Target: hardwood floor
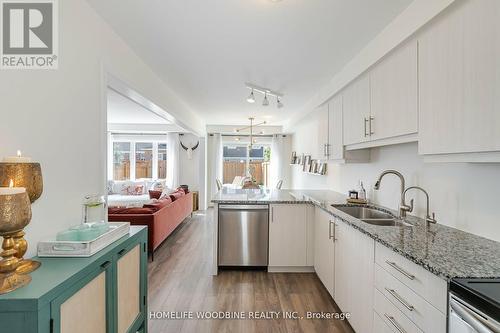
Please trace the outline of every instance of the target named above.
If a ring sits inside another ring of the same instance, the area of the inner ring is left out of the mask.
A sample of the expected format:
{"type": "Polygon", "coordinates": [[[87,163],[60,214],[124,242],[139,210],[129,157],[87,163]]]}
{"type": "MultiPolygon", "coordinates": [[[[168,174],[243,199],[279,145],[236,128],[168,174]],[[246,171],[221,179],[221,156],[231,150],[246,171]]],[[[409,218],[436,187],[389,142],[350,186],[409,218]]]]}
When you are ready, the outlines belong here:
{"type": "Polygon", "coordinates": [[[282,319],[283,311],[297,312],[298,316],[306,316],[306,312],[338,312],[338,308],[314,273],[268,273],[260,271],[221,271],[218,276],[211,276],[212,252],[212,210],[199,212],[182,224],[155,253],[154,262],[150,262],[148,267],[149,279],[149,312],[153,312],[162,319],[149,319],[149,333],[179,332],[353,332],[346,321],[331,319],[282,319]],[[280,313],[279,319],[197,319],[197,312],[210,312],[213,311],[244,312],[247,318],[250,311],[259,313],[273,311],[280,313]],[[192,312],[194,319],[165,319],[166,312],[176,312],[178,317],[182,311],[192,312]]]}

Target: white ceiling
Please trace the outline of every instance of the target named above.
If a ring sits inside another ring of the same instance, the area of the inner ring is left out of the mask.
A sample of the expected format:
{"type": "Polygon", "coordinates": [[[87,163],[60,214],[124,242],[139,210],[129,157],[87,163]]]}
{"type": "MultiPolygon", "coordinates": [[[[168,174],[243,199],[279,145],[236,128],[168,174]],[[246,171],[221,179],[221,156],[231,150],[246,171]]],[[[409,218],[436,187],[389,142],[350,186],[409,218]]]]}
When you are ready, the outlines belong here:
{"type": "Polygon", "coordinates": [[[107,98],[108,123],[123,124],[169,124],[170,122],[133,101],[111,89],[108,89],[107,98]]]}
{"type": "Polygon", "coordinates": [[[285,0],[278,2],[267,0],[150,0],[146,2],[134,0],[87,0],[114,29],[172,88],[183,100],[209,124],[245,124],[247,116],[255,116],[259,119],[266,119],[272,124],[281,124],[295,112],[299,111],[337,72],[396,16],[410,4],[412,0],[285,0]],[[285,108],[277,110],[273,100],[267,108],[260,105],[261,96],[253,106],[245,101],[249,91],[243,86],[246,81],[284,93],[285,108]]]}

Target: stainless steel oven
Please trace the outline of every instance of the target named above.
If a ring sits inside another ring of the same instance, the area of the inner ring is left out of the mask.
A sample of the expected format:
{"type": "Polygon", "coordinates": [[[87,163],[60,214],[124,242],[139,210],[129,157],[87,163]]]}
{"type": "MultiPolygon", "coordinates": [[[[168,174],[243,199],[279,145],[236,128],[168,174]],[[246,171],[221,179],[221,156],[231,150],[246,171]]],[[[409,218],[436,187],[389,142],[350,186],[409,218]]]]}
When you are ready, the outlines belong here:
{"type": "Polygon", "coordinates": [[[500,292],[500,281],[493,279],[457,279],[451,281],[450,285],[449,302],[449,322],[448,333],[500,333],[500,304],[498,303],[500,292]]]}

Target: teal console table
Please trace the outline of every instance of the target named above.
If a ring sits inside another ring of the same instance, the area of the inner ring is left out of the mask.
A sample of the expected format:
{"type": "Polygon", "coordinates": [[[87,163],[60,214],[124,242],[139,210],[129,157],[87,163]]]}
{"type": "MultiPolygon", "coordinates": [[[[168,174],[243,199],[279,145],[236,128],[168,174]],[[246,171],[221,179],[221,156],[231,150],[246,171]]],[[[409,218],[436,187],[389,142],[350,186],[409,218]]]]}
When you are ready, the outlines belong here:
{"type": "Polygon", "coordinates": [[[147,227],[139,226],[131,226],[130,233],[105,248],[91,257],[85,258],[35,258],[43,263],[40,268],[31,274],[33,280],[28,286],[0,296],[0,332],[21,333],[122,333],[147,333],[147,227]]]}

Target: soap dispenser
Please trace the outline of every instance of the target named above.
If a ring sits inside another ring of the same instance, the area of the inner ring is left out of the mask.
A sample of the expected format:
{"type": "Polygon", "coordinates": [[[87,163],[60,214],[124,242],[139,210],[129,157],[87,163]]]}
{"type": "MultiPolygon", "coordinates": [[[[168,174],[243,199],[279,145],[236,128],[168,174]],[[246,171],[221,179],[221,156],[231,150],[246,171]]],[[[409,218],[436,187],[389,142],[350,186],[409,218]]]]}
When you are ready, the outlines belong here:
{"type": "Polygon", "coordinates": [[[363,183],[361,180],[359,183],[358,198],[361,200],[366,200],[366,191],[363,185],[363,183]]]}

